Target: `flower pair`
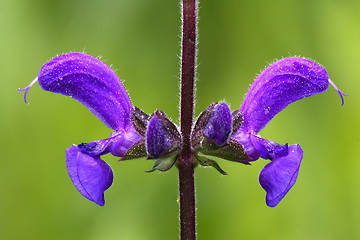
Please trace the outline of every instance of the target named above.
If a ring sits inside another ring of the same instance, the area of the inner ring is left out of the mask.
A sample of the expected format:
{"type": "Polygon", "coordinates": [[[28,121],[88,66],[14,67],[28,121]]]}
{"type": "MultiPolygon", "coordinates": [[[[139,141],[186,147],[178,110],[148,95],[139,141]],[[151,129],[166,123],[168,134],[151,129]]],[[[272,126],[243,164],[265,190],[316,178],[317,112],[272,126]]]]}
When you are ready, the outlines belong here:
{"type": "MultiPolygon", "coordinates": [[[[31,86],[38,81],[41,87],[45,90],[70,96],[83,104],[108,127],[114,130],[109,138],[72,146],[66,150],[66,162],[69,175],[76,188],[82,195],[100,206],[104,206],[104,192],[111,186],[113,179],[113,174],[109,165],[100,156],[109,153],[124,160],[146,156],[150,159],[156,159],[155,165],[150,171],[157,170],[166,171],[176,163],[177,155],[181,148],[182,138],[176,125],[171,122],[164,113],[158,110],[150,116],[133,106],[122,83],[112,69],[100,60],[84,53],[68,53],[54,58],[42,67],[37,77],[28,87],[19,90],[25,91],[25,103],[27,93],[31,86]]],[[[231,112],[226,103],[211,104],[198,118],[193,128],[192,135],[192,144],[194,159],[198,164],[214,167],[221,172],[225,173],[214,160],[208,160],[207,155],[247,164],[261,157],[272,161],[260,172],[260,183],[267,193],[266,200],[268,206],[275,207],[295,183],[303,154],[302,150],[299,145],[281,145],[269,140],[261,138],[258,134],[274,116],[291,103],[300,99],[325,91],[331,82],[342,98],[343,94],[330,80],[325,69],[310,60],[298,57],[292,57],[280,60],[272,64],[259,74],[250,88],[240,109],[231,112]]]]}

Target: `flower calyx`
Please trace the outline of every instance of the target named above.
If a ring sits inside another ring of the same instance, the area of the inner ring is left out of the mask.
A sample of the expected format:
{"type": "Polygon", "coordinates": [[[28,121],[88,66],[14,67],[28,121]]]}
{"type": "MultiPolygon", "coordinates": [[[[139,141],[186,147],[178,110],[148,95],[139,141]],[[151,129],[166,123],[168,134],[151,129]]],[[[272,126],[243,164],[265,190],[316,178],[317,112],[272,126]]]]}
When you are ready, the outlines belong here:
{"type": "Polygon", "coordinates": [[[151,172],[155,170],[163,171],[167,171],[174,165],[176,161],[181,148],[181,136],[176,125],[169,119],[163,111],[157,110],[151,116],[148,124],[145,138],[146,140],[146,148],[148,159],[157,159],[152,169],[151,169],[146,172],[151,172]]]}
{"type": "Polygon", "coordinates": [[[240,128],[242,121],[242,113],[238,110],[231,112],[227,104],[223,102],[218,103],[213,103],[203,112],[199,116],[192,131],[192,145],[195,152],[195,158],[198,164],[205,166],[212,166],[221,173],[226,175],[226,174],[215,161],[202,157],[201,155],[213,156],[227,160],[248,164],[248,157],[242,145],[235,140],[231,138],[233,132],[235,132],[240,128]]]}
{"type": "Polygon", "coordinates": [[[140,109],[136,107],[133,107],[131,113],[131,120],[133,125],[136,130],[143,138],[134,144],[120,160],[126,160],[145,157],[149,160],[156,160],[152,169],[145,172],[153,172],[154,170],[165,171],[169,170],[175,163],[181,147],[181,136],[176,125],[169,119],[163,111],[157,110],[150,116],[145,113],[140,109]]]}
{"type": "Polygon", "coordinates": [[[138,133],[144,137],[145,137],[147,126],[149,122],[150,118],[149,115],[144,112],[140,109],[138,107],[134,106],[131,111],[131,120],[134,127],[138,133]]]}
{"type": "Polygon", "coordinates": [[[150,117],[138,107],[134,106],[131,110],[130,118],[133,126],[135,129],[143,138],[138,141],[132,145],[120,160],[120,161],[146,157],[147,156],[146,147],[146,143],[145,138],[147,126],[149,121],[150,117]]]}

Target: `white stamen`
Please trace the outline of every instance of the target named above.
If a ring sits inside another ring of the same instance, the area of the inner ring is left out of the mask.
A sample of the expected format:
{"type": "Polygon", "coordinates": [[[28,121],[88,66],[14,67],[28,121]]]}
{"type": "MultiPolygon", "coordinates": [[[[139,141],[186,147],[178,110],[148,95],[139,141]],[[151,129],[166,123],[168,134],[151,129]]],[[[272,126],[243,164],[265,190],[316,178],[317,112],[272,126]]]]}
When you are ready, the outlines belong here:
{"type": "Polygon", "coordinates": [[[343,96],[349,96],[345,94],[329,79],[328,80],[329,82],[339,94],[341,98],[342,102],[341,106],[345,105],[344,104],[344,100],[343,96]]]}
{"type": "Polygon", "coordinates": [[[25,103],[28,104],[29,104],[26,99],[27,98],[27,94],[30,88],[38,81],[38,77],[36,77],[27,87],[20,89],[20,88],[17,90],[21,91],[25,91],[24,98],[25,103]]]}

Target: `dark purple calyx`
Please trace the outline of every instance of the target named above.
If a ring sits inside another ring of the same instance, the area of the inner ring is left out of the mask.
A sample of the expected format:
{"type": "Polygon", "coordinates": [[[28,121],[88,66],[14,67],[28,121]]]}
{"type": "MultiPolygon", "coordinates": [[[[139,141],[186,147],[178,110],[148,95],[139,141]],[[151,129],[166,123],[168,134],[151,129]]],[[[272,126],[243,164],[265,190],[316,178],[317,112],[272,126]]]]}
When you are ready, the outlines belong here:
{"type": "Polygon", "coordinates": [[[192,145],[195,152],[195,158],[198,164],[205,166],[212,166],[222,174],[226,174],[215,161],[207,159],[204,155],[218,157],[226,160],[249,164],[247,155],[242,145],[233,139],[231,137],[234,128],[236,130],[241,127],[242,119],[242,115],[240,111],[236,110],[232,113],[226,103],[220,102],[222,103],[212,103],[204,112],[200,114],[193,129],[192,138],[192,145]]]}
{"type": "Polygon", "coordinates": [[[156,159],[154,166],[149,172],[156,170],[165,171],[169,170],[174,164],[176,160],[181,147],[181,136],[175,124],[172,123],[170,119],[166,116],[164,112],[157,110],[151,117],[147,127],[145,140],[146,142],[146,148],[148,159],[156,159]]]}
{"type": "Polygon", "coordinates": [[[176,151],[179,150],[181,142],[181,136],[176,127],[168,118],[162,111],[157,110],[151,117],[147,128],[146,135],[146,147],[149,159],[154,159],[163,158],[176,151]]]}
{"type": "Polygon", "coordinates": [[[218,148],[225,145],[230,136],[232,129],[232,115],[230,110],[226,103],[221,102],[221,103],[212,104],[202,113],[200,115],[197,121],[193,130],[192,137],[193,146],[195,149],[204,148],[206,144],[206,148],[218,148]]]}

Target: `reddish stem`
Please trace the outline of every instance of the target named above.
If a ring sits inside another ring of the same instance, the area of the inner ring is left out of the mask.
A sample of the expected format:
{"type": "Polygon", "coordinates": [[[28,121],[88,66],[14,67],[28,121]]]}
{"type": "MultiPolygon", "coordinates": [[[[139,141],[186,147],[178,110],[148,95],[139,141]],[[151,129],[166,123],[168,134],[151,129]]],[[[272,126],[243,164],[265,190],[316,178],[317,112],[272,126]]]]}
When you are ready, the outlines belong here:
{"type": "Polygon", "coordinates": [[[195,73],[196,63],[196,50],[197,18],[197,0],[183,0],[182,9],[182,17],[183,21],[182,32],[182,48],[181,83],[181,94],[180,125],[182,137],[182,147],[177,164],[179,169],[179,181],[180,203],[180,214],[181,240],[195,240],[196,238],[195,198],[194,175],[194,166],[195,168],[191,145],[191,133],[193,121],[194,109],[195,73]]]}

